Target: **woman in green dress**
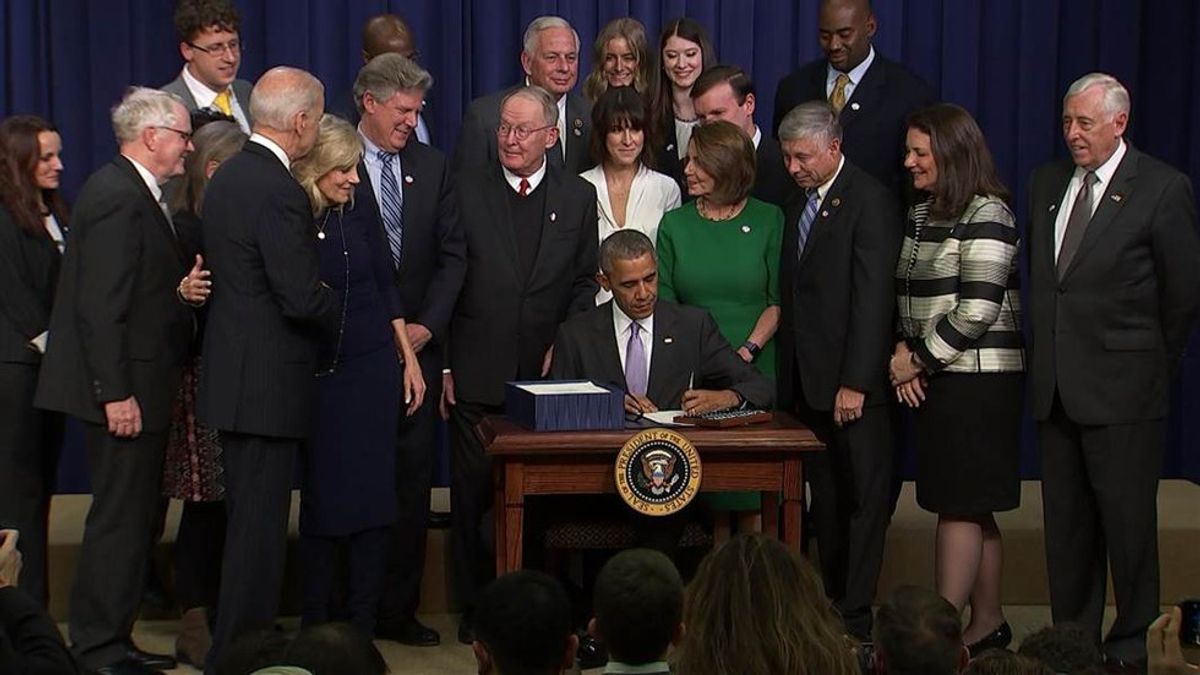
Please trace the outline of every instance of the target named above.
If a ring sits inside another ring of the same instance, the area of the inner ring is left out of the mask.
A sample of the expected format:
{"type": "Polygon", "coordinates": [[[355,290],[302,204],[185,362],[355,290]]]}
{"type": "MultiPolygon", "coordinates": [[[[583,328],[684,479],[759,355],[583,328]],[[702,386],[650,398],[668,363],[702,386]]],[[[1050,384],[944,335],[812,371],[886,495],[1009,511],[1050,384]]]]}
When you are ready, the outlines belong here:
{"type": "MultiPolygon", "coordinates": [[[[784,216],[779,208],[748,196],[755,180],[755,150],[750,138],[733,123],[719,121],[696,127],[689,142],[685,175],[688,192],[695,200],[664,214],[658,232],[659,298],[704,308],[711,313],[724,337],[744,360],[752,362],[764,375],[775,377],[775,346],[773,339],[779,320],[779,289],[778,276],[784,216]]],[[[760,529],[758,493],[731,493],[707,497],[706,502],[717,512],[715,533],[719,540],[729,536],[729,519],[725,511],[737,512],[738,530],[760,529]]]]}

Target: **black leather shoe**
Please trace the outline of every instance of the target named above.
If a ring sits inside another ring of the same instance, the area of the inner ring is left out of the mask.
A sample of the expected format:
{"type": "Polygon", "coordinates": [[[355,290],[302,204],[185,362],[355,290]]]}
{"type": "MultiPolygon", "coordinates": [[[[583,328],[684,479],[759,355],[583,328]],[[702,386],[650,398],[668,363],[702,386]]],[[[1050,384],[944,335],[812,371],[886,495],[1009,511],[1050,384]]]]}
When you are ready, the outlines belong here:
{"type": "Polygon", "coordinates": [[[586,670],[603,667],[608,661],[606,648],[602,642],[591,635],[585,633],[580,635],[577,653],[577,662],[580,670],[586,670]]]}
{"type": "Polygon", "coordinates": [[[435,630],[422,624],[414,618],[408,621],[388,624],[379,624],[376,629],[376,638],[388,640],[407,645],[424,647],[440,645],[440,634],[435,630]]]}
{"type": "Polygon", "coordinates": [[[102,667],[94,671],[90,671],[89,675],[164,675],[161,671],[146,667],[139,662],[133,661],[127,659],[122,661],[102,667]]]}
{"type": "Polygon", "coordinates": [[[472,622],[470,616],[464,614],[460,620],[457,632],[457,638],[460,643],[467,645],[472,644],[475,640],[475,636],[472,622]]]}
{"type": "Polygon", "coordinates": [[[132,662],[137,663],[146,668],[152,670],[169,670],[177,667],[177,660],[168,655],[151,653],[139,649],[131,643],[126,646],[124,662],[132,662]]]}
{"type": "Polygon", "coordinates": [[[967,646],[971,659],[975,658],[984,652],[991,649],[1004,649],[1012,642],[1012,633],[1011,628],[1007,621],[1003,621],[994,631],[978,641],[967,646]]]}

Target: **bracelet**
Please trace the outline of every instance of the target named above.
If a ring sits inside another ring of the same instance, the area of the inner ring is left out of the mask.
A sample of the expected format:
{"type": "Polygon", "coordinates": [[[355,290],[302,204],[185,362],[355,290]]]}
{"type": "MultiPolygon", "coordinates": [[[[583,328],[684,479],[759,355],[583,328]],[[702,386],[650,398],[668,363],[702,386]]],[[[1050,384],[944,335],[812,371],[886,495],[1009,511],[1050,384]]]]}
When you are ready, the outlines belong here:
{"type": "Polygon", "coordinates": [[[761,347],[750,340],[747,340],[740,346],[745,349],[750,353],[752,360],[758,356],[761,351],[761,347]]]}

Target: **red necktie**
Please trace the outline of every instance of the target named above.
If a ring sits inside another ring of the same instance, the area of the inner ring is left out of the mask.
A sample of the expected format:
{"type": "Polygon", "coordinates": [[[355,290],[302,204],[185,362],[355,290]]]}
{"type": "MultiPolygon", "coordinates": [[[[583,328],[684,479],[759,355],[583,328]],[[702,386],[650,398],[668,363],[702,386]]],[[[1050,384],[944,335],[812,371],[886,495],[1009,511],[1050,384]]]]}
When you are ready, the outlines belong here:
{"type": "Polygon", "coordinates": [[[526,178],[522,178],[519,184],[518,191],[520,196],[525,197],[528,193],[530,188],[530,184],[526,178]]]}

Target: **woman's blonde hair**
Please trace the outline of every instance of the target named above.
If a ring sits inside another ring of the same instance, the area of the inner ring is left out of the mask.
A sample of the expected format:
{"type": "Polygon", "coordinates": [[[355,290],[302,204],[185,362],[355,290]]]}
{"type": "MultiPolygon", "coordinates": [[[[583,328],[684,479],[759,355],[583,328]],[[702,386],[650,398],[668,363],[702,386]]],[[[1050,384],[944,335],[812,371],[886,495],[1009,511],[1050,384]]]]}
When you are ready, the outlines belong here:
{"type": "Polygon", "coordinates": [[[609,42],[618,38],[624,39],[637,60],[637,66],[632,86],[640,95],[649,96],[652,92],[652,85],[656,85],[657,61],[649,50],[644,25],[636,19],[629,17],[621,17],[611,21],[603,27],[594,42],[592,60],[592,70],[584,82],[583,91],[588,100],[595,102],[608,89],[608,83],[604,75],[605,53],[609,42]]]}
{"type": "Polygon", "coordinates": [[[347,170],[356,166],[363,155],[364,146],[355,128],[345,120],[330,114],[324,114],[320,121],[316,143],[310,152],[293,164],[293,175],[309,197],[314,216],[332,205],[329,199],[323,194],[318,186],[318,181],[329,172],[336,169],[347,170]]]}

